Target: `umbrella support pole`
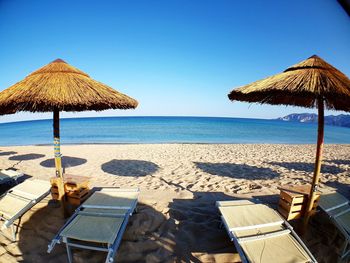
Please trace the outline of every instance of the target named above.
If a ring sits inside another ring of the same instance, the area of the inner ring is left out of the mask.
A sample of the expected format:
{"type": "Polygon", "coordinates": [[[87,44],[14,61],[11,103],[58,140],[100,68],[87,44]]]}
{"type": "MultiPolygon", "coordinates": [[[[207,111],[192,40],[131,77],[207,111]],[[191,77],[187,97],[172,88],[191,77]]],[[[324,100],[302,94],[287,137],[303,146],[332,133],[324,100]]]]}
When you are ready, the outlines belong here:
{"type": "Polygon", "coordinates": [[[65,218],[67,215],[67,213],[65,205],[65,194],[63,176],[62,165],[60,147],[60,139],[59,118],[59,112],[58,110],[54,110],[53,117],[53,124],[54,146],[54,155],[55,159],[56,177],[58,177],[57,183],[58,189],[58,200],[61,204],[62,211],[65,218]]]}
{"type": "Polygon", "coordinates": [[[318,133],[317,146],[314,173],[313,179],[306,209],[305,214],[305,216],[303,224],[303,232],[306,232],[307,227],[310,217],[311,217],[315,199],[317,195],[316,195],[318,188],[320,176],[322,159],[323,150],[324,142],[324,103],[323,98],[319,98],[321,99],[318,99],[318,133]]]}

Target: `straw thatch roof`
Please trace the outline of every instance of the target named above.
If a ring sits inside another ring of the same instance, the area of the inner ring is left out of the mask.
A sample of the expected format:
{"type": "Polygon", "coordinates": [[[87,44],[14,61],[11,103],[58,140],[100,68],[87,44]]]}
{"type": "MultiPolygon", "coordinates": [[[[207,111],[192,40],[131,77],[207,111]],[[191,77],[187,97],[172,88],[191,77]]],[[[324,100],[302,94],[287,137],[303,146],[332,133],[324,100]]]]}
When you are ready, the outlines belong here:
{"type": "Polygon", "coordinates": [[[98,111],[108,109],[125,109],[134,108],[138,105],[137,101],[91,78],[87,74],[59,59],[58,59],[32,73],[23,80],[17,83],[0,93],[0,114],[7,114],[20,111],[41,112],[53,111],[55,109],[61,111],[77,111],[94,110],[98,111]]]}
{"type": "Polygon", "coordinates": [[[317,56],[315,55],[299,63],[288,68],[284,72],[255,82],[236,89],[230,92],[228,96],[230,100],[234,100],[272,104],[279,104],[309,107],[315,107],[316,99],[323,98],[325,102],[325,106],[329,109],[341,110],[346,111],[350,111],[350,81],[348,77],[338,70],[317,56]]]}
{"type": "Polygon", "coordinates": [[[338,0],[338,1],[347,13],[350,17],[350,0],[338,0]]]}

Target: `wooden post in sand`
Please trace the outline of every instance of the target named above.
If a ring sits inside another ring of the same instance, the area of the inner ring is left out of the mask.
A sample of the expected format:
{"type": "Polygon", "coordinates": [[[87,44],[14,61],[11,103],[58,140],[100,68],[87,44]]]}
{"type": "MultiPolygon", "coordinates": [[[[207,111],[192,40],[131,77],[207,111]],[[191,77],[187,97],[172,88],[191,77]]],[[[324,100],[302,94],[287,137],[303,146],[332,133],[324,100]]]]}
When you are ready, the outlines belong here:
{"type": "Polygon", "coordinates": [[[54,146],[54,155],[55,159],[56,177],[58,177],[57,183],[58,189],[58,201],[60,202],[64,217],[66,217],[65,200],[65,194],[63,177],[62,170],[62,165],[60,149],[60,138],[59,117],[59,110],[55,109],[53,113],[53,124],[54,146]]]}
{"type": "Polygon", "coordinates": [[[305,232],[307,228],[307,225],[312,214],[312,211],[318,187],[320,176],[322,157],[324,141],[324,100],[322,97],[318,99],[318,132],[317,147],[315,165],[314,170],[314,174],[309,197],[305,213],[305,216],[303,224],[303,232],[305,232]]]}

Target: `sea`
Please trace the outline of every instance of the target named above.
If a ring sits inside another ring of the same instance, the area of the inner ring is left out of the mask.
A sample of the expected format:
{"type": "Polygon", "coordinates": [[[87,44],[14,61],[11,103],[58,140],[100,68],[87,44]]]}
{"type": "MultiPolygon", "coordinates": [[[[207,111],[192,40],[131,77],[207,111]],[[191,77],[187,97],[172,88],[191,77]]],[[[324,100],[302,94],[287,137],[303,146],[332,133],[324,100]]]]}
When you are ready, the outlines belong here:
{"type": "MultiPolygon", "coordinates": [[[[128,144],[167,143],[231,143],[238,144],[242,143],[259,144],[269,143],[278,144],[315,144],[317,139],[317,124],[310,123],[287,122],[279,120],[248,119],[242,118],[202,117],[95,117],[93,118],[69,118],[60,120],[61,144],[101,144],[105,143],[128,144]]],[[[52,129],[52,119],[45,120],[25,121],[0,124],[0,146],[29,145],[51,145],[53,140],[52,129]]],[[[334,144],[350,144],[350,128],[331,126],[325,126],[325,143],[334,144]]]]}

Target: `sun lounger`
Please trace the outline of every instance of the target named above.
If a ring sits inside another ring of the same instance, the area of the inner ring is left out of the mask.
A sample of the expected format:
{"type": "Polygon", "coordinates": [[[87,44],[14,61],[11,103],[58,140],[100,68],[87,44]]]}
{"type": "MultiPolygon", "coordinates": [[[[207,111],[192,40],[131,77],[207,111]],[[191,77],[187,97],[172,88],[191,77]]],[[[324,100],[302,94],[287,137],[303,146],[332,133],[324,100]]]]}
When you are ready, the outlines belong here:
{"type": "Polygon", "coordinates": [[[14,170],[1,170],[0,173],[0,184],[3,184],[13,182],[17,183],[17,179],[24,175],[24,174],[14,170]]]}
{"type": "Polygon", "coordinates": [[[340,256],[341,260],[350,255],[350,205],[349,200],[345,198],[345,197],[338,193],[334,192],[335,193],[325,194],[321,195],[319,203],[319,207],[329,216],[334,224],[341,232],[344,236],[345,240],[343,248],[340,256]]]}
{"type": "MultiPolygon", "coordinates": [[[[4,222],[1,227],[1,231],[2,231],[10,227],[12,232],[12,238],[14,242],[16,239],[16,232],[14,227],[14,223],[17,219],[20,220],[24,213],[25,213],[49,194],[50,190],[50,183],[42,180],[35,179],[33,180],[27,180],[13,187],[0,197],[0,220],[4,222]]],[[[18,221],[17,228],[20,223],[18,221]]],[[[1,233],[6,236],[4,232],[1,233]]]]}
{"type": "Polygon", "coordinates": [[[103,188],[101,191],[96,191],[82,204],[68,220],[51,242],[48,247],[48,253],[50,253],[56,244],[63,241],[66,245],[68,261],[72,263],[72,256],[71,247],[94,250],[105,251],[107,252],[106,262],[113,262],[114,257],[122,239],[123,234],[126,228],[129,218],[135,210],[138,201],[139,189],[133,189],[103,188]]]}
{"type": "Polygon", "coordinates": [[[241,258],[242,262],[257,262],[261,263],[268,262],[277,262],[281,263],[294,262],[317,262],[300,238],[296,234],[291,226],[274,210],[263,204],[256,204],[247,200],[240,200],[238,201],[221,201],[216,203],[221,214],[222,221],[241,258]]]}

